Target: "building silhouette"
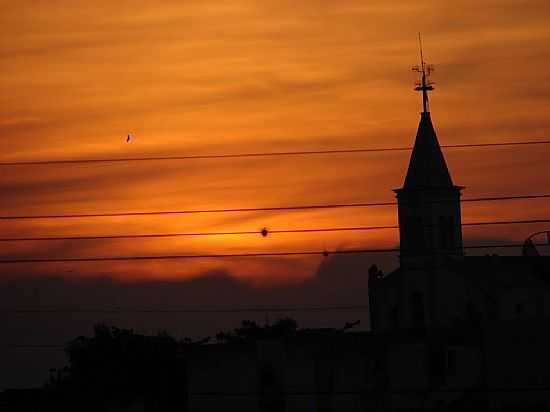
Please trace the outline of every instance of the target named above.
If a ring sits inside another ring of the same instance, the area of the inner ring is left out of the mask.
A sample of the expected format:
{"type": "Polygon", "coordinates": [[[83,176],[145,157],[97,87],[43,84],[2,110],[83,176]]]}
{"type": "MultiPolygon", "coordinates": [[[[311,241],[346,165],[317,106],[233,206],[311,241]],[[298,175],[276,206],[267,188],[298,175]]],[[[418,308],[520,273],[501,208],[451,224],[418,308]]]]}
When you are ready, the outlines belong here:
{"type": "Polygon", "coordinates": [[[550,286],[548,259],[537,255],[527,244],[523,251],[523,256],[465,256],[462,243],[460,198],[463,187],[454,184],[439,143],[431,118],[430,112],[424,111],[421,116],[415,141],[403,187],[395,190],[398,201],[398,210],[401,251],[399,268],[385,276],[376,271],[369,273],[369,300],[372,331],[398,329],[451,327],[466,323],[480,322],[484,323],[526,318],[543,318],[549,316],[550,286]]]}
{"type": "Polygon", "coordinates": [[[428,92],[434,89],[428,79],[430,69],[422,60],[420,81],[416,90],[422,92],[423,109],[403,186],[393,192],[397,195],[401,251],[399,268],[385,275],[375,266],[363,269],[369,281],[370,332],[358,332],[339,330],[303,331],[277,338],[273,336],[229,345],[208,345],[197,347],[189,362],[188,406],[190,411],[228,409],[272,412],[313,410],[321,412],[352,411],[399,411],[550,410],[550,322],[550,262],[526,245],[524,256],[466,256],[463,251],[460,198],[463,187],[454,184],[438,140],[429,109],[428,92]]]}

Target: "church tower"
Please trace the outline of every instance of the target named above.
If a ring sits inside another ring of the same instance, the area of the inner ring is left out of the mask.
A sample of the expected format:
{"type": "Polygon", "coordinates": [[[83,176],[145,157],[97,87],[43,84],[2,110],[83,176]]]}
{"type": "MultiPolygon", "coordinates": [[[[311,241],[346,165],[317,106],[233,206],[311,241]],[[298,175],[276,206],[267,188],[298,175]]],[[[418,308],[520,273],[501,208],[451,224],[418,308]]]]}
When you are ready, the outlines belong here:
{"type": "Polygon", "coordinates": [[[422,93],[423,110],[403,187],[395,190],[398,203],[398,210],[400,237],[400,262],[402,267],[415,267],[463,255],[462,242],[460,199],[462,187],[454,185],[438,141],[429,110],[428,92],[433,90],[433,84],[427,79],[434,68],[423,61],[422,49],[420,45],[421,65],[412,68],[422,76],[415,89],[422,93]]]}

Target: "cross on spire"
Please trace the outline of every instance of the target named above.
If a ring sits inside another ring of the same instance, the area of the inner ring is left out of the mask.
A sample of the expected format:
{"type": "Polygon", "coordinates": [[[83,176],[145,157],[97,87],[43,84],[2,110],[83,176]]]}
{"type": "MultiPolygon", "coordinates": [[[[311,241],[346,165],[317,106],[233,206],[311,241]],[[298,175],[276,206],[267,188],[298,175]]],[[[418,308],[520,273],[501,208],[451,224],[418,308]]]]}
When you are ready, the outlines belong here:
{"type": "Polygon", "coordinates": [[[416,82],[416,86],[414,90],[418,91],[422,91],[423,107],[423,113],[428,113],[429,111],[428,91],[434,91],[433,82],[429,81],[429,77],[434,70],[434,66],[426,63],[423,58],[423,53],[421,35],[419,32],[418,37],[419,35],[420,60],[421,64],[412,67],[412,70],[420,73],[421,77],[420,81],[416,82]]]}

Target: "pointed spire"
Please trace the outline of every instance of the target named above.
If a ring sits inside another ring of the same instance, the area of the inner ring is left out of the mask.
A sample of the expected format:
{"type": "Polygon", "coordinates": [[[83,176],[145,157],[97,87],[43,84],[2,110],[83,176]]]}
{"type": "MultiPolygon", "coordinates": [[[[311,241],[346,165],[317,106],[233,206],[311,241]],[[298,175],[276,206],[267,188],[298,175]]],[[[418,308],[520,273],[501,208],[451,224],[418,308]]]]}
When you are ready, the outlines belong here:
{"type": "Polygon", "coordinates": [[[434,69],[424,61],[421,36],[419,32],[420,66],[413,66],[413,71],[419,72],[420,76],[420,80],[416,84],[415,90],[422,92],[423,111],[421,117],[404,185],[403,189],[440,188],[450,188],[454,186],[449,172],[434,129],[429,111],[428,92],[433,90],[433,83],[428,80],[429,76],[434,69]]]}
{"type": "Polygon", "coordinates": [[[442,152],[431,119],[430,112],[422,112],[415,142],[411,156],[407,173],[403,189],[451,188],[454,186],[442,152]]]}

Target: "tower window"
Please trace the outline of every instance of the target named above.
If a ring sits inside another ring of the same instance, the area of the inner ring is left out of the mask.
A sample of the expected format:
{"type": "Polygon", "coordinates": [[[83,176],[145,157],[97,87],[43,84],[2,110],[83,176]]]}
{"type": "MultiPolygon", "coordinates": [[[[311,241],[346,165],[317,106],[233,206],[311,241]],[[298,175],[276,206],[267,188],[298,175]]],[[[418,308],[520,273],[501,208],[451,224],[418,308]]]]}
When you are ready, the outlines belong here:
{"type": "Polygon", "coordinates": [[[454,349],[449,349],[447,352],[447,375],[452,376],[456,375],[456,364],[457,366],[456,357],[456,350],[454,349]]]}
{"type": "Polygon", "coordinates": [[[421,328],[425,327],[425,321],[424,298],[422,292],[415,292],[411,294],[410,300],[412,319],[412,326],[415,328],[421,328]]]}
{"type": "Polygon", "coordinates": [[[411,251],[421,251],[425,249],[425,238],[424,227],[422,218],[418,217],[410,217],[408,222],[407,239],[407,249],[411,251]]]}
{"type": "Polygon", "coordinates": [[[446,368],[447,364],[446,360],[446,354],[444,350],[438,349],[433,349],[429,354],[429,366],[430,374],[432,378],[444,378],[446,373],[446,368]]]}
{"type": "Polygon", "coordinates": [[[394,305],[389,312],[389,320],[390,328],[397,329],[399,326],[399,309],[398,305],[394,305]]]}
{"type": "Polygon", "coordinates": [[[457,246],[455,244],[454,227],[454,220],[452,216],[440,216],[439,221],[439,241],[441,249],[453,249],[457,246]]]}
{"type": "Polygon", "coordinates": [[[516,315],[521,315],[523,313],[524,309],[524,307],[522,303],[518,303],[515,305],[515,309],[516,315]]]}

